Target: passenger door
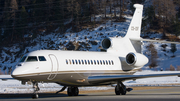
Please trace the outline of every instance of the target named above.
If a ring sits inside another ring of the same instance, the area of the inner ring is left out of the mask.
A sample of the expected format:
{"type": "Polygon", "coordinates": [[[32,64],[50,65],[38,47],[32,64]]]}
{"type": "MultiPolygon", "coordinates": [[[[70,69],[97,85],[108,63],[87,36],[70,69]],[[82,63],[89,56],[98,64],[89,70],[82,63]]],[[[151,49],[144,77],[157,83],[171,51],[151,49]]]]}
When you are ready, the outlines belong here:
{"type": "Polygon", "coordinates": [[[56,56],[52,54],[50,54],[49,57],[50,57],[51,65],[51,73],[48,77],[47,79],[49,80],[53,80],[56,76],[58,71],[59,66],[58,61],[56,56]]]}

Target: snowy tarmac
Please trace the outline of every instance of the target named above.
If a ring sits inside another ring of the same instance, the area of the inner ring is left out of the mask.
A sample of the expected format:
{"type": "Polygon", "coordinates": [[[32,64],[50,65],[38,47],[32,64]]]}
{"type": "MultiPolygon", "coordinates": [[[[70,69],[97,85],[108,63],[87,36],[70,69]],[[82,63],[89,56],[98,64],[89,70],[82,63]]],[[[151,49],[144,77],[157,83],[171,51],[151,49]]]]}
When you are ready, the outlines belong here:
{"type": "Polygon", "coordinates": [[[111,101],[109,100],[118,101],[179,101],[180,99],[180,87],[165,87],[167,88],[153,89],[133,90],[132,92],[128,92],[127,95],[115,95],[114,90],[110,90],[107,92],[102,92],[104,91],[98,92],[90,92],[82,93],[78,96],[72,96],[70,97],[63,93],[58,94],[50,93],[40,93],[39,95],[39,99],[33,99],[31,98],[31,94],[0,94],[0,101],[5,101],[9,100],[18,101],[22,100],[23,101],[35,100],[46,101],[52,101],[57,100],[62,101],[60,100],[71,101],[93,101],[111,101]]]}

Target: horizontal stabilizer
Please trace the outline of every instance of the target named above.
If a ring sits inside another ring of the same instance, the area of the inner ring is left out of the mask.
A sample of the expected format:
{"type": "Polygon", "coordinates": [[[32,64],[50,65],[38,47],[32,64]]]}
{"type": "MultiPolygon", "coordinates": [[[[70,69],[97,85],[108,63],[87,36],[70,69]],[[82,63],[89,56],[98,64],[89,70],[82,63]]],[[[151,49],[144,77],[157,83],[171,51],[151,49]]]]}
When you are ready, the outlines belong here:
{"type": "Polygon", "coordinates": [[[144,41],[153,42],[166,43],[179,44],[180,44],[180,42],[173,42],[169,41],[157,40],[148,39],[138,38],[130,38],[130,40],[137,41],[144,41]]]}

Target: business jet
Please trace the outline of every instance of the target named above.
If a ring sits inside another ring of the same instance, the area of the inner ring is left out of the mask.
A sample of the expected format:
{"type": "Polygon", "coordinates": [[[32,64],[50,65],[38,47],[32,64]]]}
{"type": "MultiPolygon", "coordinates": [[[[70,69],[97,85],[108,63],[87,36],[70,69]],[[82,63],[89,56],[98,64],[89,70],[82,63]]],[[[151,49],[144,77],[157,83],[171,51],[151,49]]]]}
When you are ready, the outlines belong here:
{"type": "Polygon", "coordinates": [[[180,72],[160,74],[134,75],[134,73],[148,63],[148,59],[145,55],[141,54],[141,46],[143,43],[143,41],[148,41],[165,43],[169,43],[180,44],[180,43],[176,42],[170,42],[157,40],[143,39],[140,37],[141,25],[142,19],[143,5],[138,4],[134,4],[135,9],[136,9],[129,27],[126,36],[122,38],[118,37],[113,37],[102,40],[102,47],[108,51],[106,52],[99,52],[77,51],[73,51],[51,50],[39,50],[31,52],[23,56],[19,63],[16,66],[16,67],[12,73],[11,76],[15,79],[22,81],[22,85],[29,81],[33,83],[34,92],[32,98],[38,98],[38,91],[40,90],[37,83],[44,82],[56,83],[63,86],[61,90],[56,93],[58,93],[65,90],[67,87],[67,94],[70,96],[77,96],[79,93],[78,87],[87,86],[109,85],[113,84],[117,84],[115,88],[115,95],[126,95],[126,92],[132,90],[131,88],[127,88],[123,83],[123,81],[127,80],[151,77],[172,76],[180,76],[180,72]]]}

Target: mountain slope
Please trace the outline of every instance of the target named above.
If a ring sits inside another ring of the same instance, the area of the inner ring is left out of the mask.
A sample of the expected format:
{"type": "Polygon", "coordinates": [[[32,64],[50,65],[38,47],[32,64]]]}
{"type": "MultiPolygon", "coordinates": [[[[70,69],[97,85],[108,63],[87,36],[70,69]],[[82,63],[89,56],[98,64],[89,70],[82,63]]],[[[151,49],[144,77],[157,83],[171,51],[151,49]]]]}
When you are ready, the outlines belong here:
{"type": "MultiPolygon", "coordinates": [[[[101,42],[104,38],[109,37],[121,37],[125,36],[131,20],[133,18],[130,16],[126,16],[126,22],[113,22],[111,25],[111,21],[109,21],[105,24],[103,24],[96,28],[92,29],[86,29],[76,33],[71,33],[71,32],[67,30],[67,32],[63,35],[59,34],[61,33],[56,33],[57,28],[55,31],[48,35],[44,35],[40,36],[33,40],[30,40],[30,43],[36,43],[29,47],[25,47],[24,51],[17,45],[15,45],[11,47],[3,47],[3,48],[0,59],[1,63],[0,64],[1,73],[2,72],[8,75],[20,59],[22,54],[23,55],[29,52],[41,49],[46,50],[44,49],[58,50],[62,50],[66,49],[70,50],[89,51],[101,51],[100,46],[101,48],[101,42]],[[20,52],[21,49],[21,54],[20,52]]],[[[170,44],[167,44],[166,51],[162,51],[162,48],[160,43],[153,43],[158,53],[158,70],[163,67],[163,70],[169,70],[166,68],[169,68],[171,64],[175,67],[180,66],[180,64],[178,61],[180,58],[180,45],[177,45],[177,51],[175,52],[175,56],[176,57],[172,58],[172,54],[170,51],[170,44]]],[[[142,35],[142,37],[155,38],[159,38],[160,40],[163,36],[159,33],[156,33],[152,32],[152,33],[144,35],[142,35]]],[[[151,43],[147,42],[144,42],[144,44],[142,47],[142,51],[149,59],[151,55],[147,49],[147,46],[151,43]]],[[[149,69],[147,65],[142,68],[144,69],[149,69]]]]}

